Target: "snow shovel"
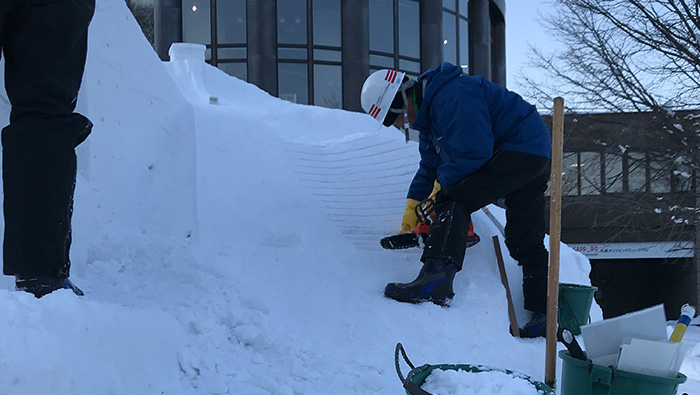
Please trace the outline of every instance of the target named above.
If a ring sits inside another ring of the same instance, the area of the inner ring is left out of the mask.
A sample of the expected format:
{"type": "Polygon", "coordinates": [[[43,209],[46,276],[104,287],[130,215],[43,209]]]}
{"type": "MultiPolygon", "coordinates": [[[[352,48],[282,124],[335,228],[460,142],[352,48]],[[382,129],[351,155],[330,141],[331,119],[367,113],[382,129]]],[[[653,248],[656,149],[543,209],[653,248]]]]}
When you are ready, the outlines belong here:
{"type": "Polygon", "coordinates": [[[418,367],[415,367],[408,358],[401,343],[397,343],[395,351],[395,365],[397,373],[407,395],[433,395],[421,388],[427,378],[434,369],[447,370],[464,371],[473,373],[486,372],[501,372],[510,375],[528,382],[536,389],[540,391],[544,394],[555,394],[554,390],[543,383],[533,380],[527,376],[511,370],[501,369],[478,365],[458,364],[448,364],[430,365],[426,364],[418,367]],[[401,353],[405,362],[411,369],[404,379],[400,366],[399,353],[401,353]]]}

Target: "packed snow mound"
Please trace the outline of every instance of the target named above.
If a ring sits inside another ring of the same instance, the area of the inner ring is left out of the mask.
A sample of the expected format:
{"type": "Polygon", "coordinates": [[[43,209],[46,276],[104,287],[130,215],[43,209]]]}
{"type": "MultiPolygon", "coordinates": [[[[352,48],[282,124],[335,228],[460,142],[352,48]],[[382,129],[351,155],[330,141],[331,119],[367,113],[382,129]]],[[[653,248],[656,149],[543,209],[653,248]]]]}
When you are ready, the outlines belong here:
{"type": "MultiPolygon", "coordinates": [[[[456,298],[448,309],[429,304],[407,305],[382,297],[386,282],[412,280],[420,267],[420,250],[382,251],[377,240],[398,230],[408,185],[418,163],[418,148],[392,129],[380,127],[366,115],[285,102],[203,63],[186,65],[159,62],[122,1],[99,0],[90,33],[90,52],[79,107],[95,124],[93,134],[79,150],[79,174],[74,225],[73,280],[87,292],[82,299],[62,290],[39,300],[12,290],[11,277],[1,281],[0,384],[3,394],[56,394],[89,395],[107,393],[160,394],[318,394],[397,393],[402,391],[394,370],[393,348],[400,340],[418,363],[472,363],[516,370],[537,379],[544,376],[544,340],[515,339],[509,335],[505,293],[500,281],[491,238],[500,231],[482,212],[474,213],[474,226],[483,241],[468,251],[464,269],[455,279],[456,298]],[[210,105],[203,92],[220,100],[210,105]]],[[[562,245],[561,281],[587,284],[589,267],[586,258],[562,245]]],[[[523,320],[520,270],[509,256],[505,258],[519,320],[523,320]]],[[[504,211],[489,207],[503,224],[504,211]]],[[[600,310],[595,305],[591,317],[600,320],[600,310]]],[[[8,103],[0,101],[0,112],[8,113],[8,103]]]]}

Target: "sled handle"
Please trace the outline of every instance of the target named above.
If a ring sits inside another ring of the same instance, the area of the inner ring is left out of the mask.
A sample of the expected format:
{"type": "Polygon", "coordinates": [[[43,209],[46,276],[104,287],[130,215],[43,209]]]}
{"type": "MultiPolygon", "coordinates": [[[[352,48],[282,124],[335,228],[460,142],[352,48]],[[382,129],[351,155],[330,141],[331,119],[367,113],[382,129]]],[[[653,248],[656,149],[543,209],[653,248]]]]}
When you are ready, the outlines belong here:
{"type": "Polygon", "coordinates": [[[408,358],[404,349],[401,343],[397,343],[395,351],[395,365],[398,376],[404,387],[410,394],[417,395],[432,395],[432,394],[422,389],[418,386],[410,381],[406,378],[404,378],[400,368],[399,353],[401,353],[406,363],[411,369],[415,369],[415,367],[408,358]]]}

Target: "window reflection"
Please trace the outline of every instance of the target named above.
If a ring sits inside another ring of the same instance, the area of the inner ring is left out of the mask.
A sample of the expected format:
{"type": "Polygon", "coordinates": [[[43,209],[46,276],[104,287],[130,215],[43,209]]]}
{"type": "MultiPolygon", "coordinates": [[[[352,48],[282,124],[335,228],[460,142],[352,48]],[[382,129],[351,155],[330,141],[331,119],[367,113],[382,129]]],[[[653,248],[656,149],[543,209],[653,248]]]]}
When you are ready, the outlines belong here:
{"type": "Polygon", "coordinates": [[[679,192],[684,191],[688,191],[692,190],[692,167],[685,159],[681,158],[677,158],[674,162],[675,166],[673,171],[674,191],[679,192]]]}
{"type": "Polygon", "coordinates": [[[330,108],[342,108],[342,77],[341,66],[329,65],[320,65],[314,65],[314,104],[330,108]]]}
{"type": "Polygon", "coordinates": [[[443,0],[443,7],[453,11],[457,10],[456,9],[456,0],[443,0]]]}
{"type": "Polygon", "coordinates": [[[370,50],[373,51],[392,53],[394,52],[394,30],[393,23],[394,19],[393,4],[393,0],[369,0],[369,7],[370,43],[370,50]]]}
{"type": "Polygon", "coordinates": [[[340,0],[313,0],[313,30],[314,44],[341,47],[341,9],[340,0]]]}
{"type": "Polygon", "coordinates": [[[314,60],[333,62],[342,62],[342,55],[341,51],[337,50],[332,50],[316,49],[313,51],[314,55],[314,60]]]}
{"type": "Polygon", "coordinates": [[[669,193],[671,189],[670,177],[671,173],[671,164],[669,158],[657,157],[650,160],[650,185],[652,193],[669,193]]]}
{"type": "Polygon", "coordinates": [[[604,155],[605,161],[605,189],[607,193],[623,192],[623,184],[622,180],[623,174],[622,155],[614,153],[609,153],[604,155]]]}
{"type": "Polygon", "coordinates": [[[281,59],[291,59],[306,60],[308,57],[306,48],[278,48],[278,57],[281,59]]]}
{"type": "Polygon", "coordinates": [[[399,0],[399,55],[417,58],[420,58],[420,31],[419,8],[418,2],[411,0],[399,0]]]}
{"type": "Polygon", "coordinates": [[[399,62],[399,69],[402,71],[415,74],[420,74],[420,64],[419,62],[400,59],[399,62]]]}
{"type": "Polygon", "coordinates": [[[226,59],[247,59],[247,49],[244,47],[237,47],[235,48],[218,48],[217,53],[219,60],[226,59]]]}
{"type": "Polygon", "coordinates": [[[282,44],[305,44],[307,36],[306,0],[284,0],[282,1],[277,1],[278,42],[282,44]]]}
{"type": "Polygon", "coordinates": [[[459,21],[459,28],[460,32],[459,43],[460,55],[459,64],[464,68],[466,73],[468,73],[469,57],[469,49],[468,24],[467,20],[460,18],[459,21]]]}
{"type": "Polygon", "coordinates": [[[565,153],[562,158],[562,195],[578,195],[578,157],[577,153],[565,153]]]}
{"type": "Polygon", "coordinates": [[[242,44],[246,43],[246,0],[227,0],[217,2],[217,39],[219,44],[242,44]]]}
{"type": "Polygon", "coordinates": [[[247,63],[238,62],[236,63],[221,63],[221,61],[218,65],[219,68],[230,75],[245,81],[247,80],[247,63]]]}
{"type": "Polygon", "coordinates": [[[443,12],[443,60],[454,64],[458,64],[457,59],[457,48],[456,19],[455,15],[447,12],[443,12]]]}
{"type": "Polygon", "coordinates": [[[301,104],[308,104],[308,77],[307,64],[289,63],[280,62],[278,67],[279,77],[279,97],[282,99],[301,104]]]}
{"type": "Polygon", "coordinates": [[[645,154],[638,152],[628,152],[628,184],[630,192],[642,192],[646,190],[646,175],[645,154]]]}
{"type": "Polygon", "coordinates": [[[581,176],[581,195],[595,195],[600,194],[601,180],[601,154],[598,152],[581,152],[580,155],[579,171],[581,176]]]}
{"type": "Polygon", "coordinates": [[[459,0],[459,14],[465,17],[469,16],[468,15],[468,1],[470,0],[459,0]]]}
{"type": "Polygon", "coordinates": [[[211,25],[210,4],[208,0],[182,0],[183,26],[183,39],[185,42],[202,44],[207,45],[211,44],[211,25]]]}
{"type": "Polygon", "coordinates": [[[372,66],[376,66],[380,68],[394,68],[394,59],[393,57],[377,55],[370,54],[370,65],[372,66]]]}

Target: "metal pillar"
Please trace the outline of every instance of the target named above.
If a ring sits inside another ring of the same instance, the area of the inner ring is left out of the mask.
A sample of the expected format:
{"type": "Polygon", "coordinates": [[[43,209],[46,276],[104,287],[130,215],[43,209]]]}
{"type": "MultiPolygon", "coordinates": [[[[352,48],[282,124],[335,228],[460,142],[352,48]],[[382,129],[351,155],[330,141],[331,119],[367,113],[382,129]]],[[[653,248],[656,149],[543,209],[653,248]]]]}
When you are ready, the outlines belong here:
{"type": "Polygon", "coordinates": [[[363,82],[369,74],[369,0],[341,0],[342,30],[342,62],[343,108],[352,111],[362,111],[360,103],[360,95],[363,82]]]}
{"type": "Polygon", "coordinates": [[[443,59],[443,31],[442,33],[443,24],[442,1],[420,1],[420,42],[421,72],[439,66],[443,59]]]}
{"type": "Polygon", "coordinates": [[[491,55],[491,28],[489,6],[489,0],[469,0],[469,34],[470,40],[469,69],[471,75],[480,75],[490,80],[492,79],[491,72],[491,66],[492,62],[491,55]]]}
{"type": "Polygon", "coordinates": [[[492,81],[506,87],[507,80],[506,77],[506,32],[504,16],[495,7],[490,11],[497,14],[492,17],[492,27],[491,31],[492,37],[491,59],[492,63],[491,71],[492,75],[492,81]]]}
{"type": "Polygon", "coordinates": [[[247,41],[248,81],[274,96],[278,95],[277,43],[276,0],[247,0],[247,41]]]}
{"type": "Polygon", "coordinates": [[[169,56],[168,52],[172,43],[178,42],[182,42],[183,38],[182,27],[182,0],[154,0],[154,47],[161,60],[165,61],[169,60],[169,56]]]}

